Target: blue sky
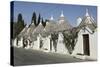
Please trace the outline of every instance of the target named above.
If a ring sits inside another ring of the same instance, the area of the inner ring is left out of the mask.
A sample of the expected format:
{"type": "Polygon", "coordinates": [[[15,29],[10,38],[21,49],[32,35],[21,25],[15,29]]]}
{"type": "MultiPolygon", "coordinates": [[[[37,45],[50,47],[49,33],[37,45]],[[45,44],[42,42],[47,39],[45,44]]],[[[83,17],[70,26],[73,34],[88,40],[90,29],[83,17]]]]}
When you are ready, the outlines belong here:
{"type": "Polygon", "coordinates": [[[29,2],[15,1],[14,4],[14,21],[18,20],[17,19],[18,14],[21,13],[25,22],[25,23],[30,24],[31,22],[32,15],[35,10],[36,13],[38,17],[39,12],[44,19],[48,19],[52,16],[50,15],[53,15],[55,21],[58,20],[61,14],[61,11],[63,11],[64,15],[66,20],[68,20],[70,24],[74,26],[75,24],[76,26],[76,21],[77,17],[84,17],[86,12],[86,7],[88,9],[90,16],[91,14],[96,21],[97,19],[97,7],[95,6],[90,6],[82,5],[78,5],[64,4],[58,4],[44,3],[29,2]]]}

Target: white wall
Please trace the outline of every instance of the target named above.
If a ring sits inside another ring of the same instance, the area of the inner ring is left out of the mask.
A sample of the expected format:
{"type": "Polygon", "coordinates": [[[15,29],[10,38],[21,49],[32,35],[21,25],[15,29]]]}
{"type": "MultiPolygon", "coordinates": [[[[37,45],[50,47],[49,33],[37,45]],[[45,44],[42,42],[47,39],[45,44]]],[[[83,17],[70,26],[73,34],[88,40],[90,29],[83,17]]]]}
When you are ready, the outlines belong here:
{"type": "Polygon", "coordinates": [[[77,55],[77,53],[79,53],[83,54],[83,34],[81,34],[85,31],[81,30],[80,31],[78,34],[78,37],[77,42],[73,51],[72,55],[77,55]]]}
{"type": "Polygon", "coordinates": [[[40,36],[37,36],[37,40],[35,41],[34,41],[33,45],[33,49],[39,50],[40,42],[40,36]]]}
{"type": "Polygon", "coordinates": [[[12,40],[12,46],[16,46],[17,44],[17,38],[16,38],[12,40]]]}
{"type": "Polygon", "coordinates": [[[50,38],[48,37],[44,38],[43,39],[43,45],[42,49],[44,50],[47,49],[47,51],[50,51],[50,38]]]}
{"type": "Polygon", "coordinates": [[[92,35],[90,35],[90,57],[87,57],[90,59],[97,60],[97,44],[98,46],[97,41],[97,31],[92,35]]]}
{"type": "Polygon", "coordinates": [[[63,34],[60,32],[59,32],[57,45],[57,53],[68,54],[69,54],[69,53],[64,43],[63,42],[63,34]]]}
{"type": "Polygon", "coordinates": [[[51,52],[55,52],[55,49],[53,45],[53,41],[51,42],[52,48],[51,52]]]}

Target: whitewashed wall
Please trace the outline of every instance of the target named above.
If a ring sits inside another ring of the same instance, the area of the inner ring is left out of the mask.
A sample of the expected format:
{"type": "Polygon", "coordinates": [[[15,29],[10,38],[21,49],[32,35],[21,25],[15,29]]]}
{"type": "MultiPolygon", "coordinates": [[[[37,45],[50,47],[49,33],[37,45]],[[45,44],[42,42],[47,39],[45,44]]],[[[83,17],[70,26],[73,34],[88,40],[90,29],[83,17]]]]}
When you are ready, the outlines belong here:
{"type": "Polygon", "coordinates": [[[39,50],[40,42],[40,36],[37,36],[37,40],[33,42],[35,43],[32,44],[34,44],[33,47],[33,49],[39,50]]]}
{"type": "Polygon", "coordinates": [[[64,43],[63,42],[63,34],[60,32],[59,32],[57,45],[57,53],[69,54],[69,53],[64,43]]]}
{"type": "Polygon", "coordinates": [[[14,47],[15,46],[16,48],[17,44],[17,38],[13,39],[12,43],[14,47]]]}
{"type": "Polygon", "coordinates": [[[97,31],[94,31],[96,32],[92,35],[90,35],[90,57],[87,58],[94,60],[97,60],[97,44],[98,46],[97,41],[97,31]]]}
{"type": "Polygon", "coordinates": [[[51,52],[55,52],[54,46],[53,45],[53,41],[50,43],[52,43],[51,46],[52,44],[52,48],[51,52]]]}
{"type": "Polygon", "coordinates": [[[84,31],[83,30],[80,30],[79,34],[78,32],[78,40],[76,44],[73,52],[72,55],[77,55],[77,53],[79,53],[83,54],[83,36],[82,36],[84,31]]]}
{"type": "Polygon", "coordinates": [[[18,47],[23,47],[23,37],[21,37],[19,41],[18,39],[18,47]]]}
{"type": "Polygon", "coordinates": [[[50,38],[48,37],[44,38],[43,39],[43,45],[42,49],[45,51],[50,51],[50,38]],[[45,50],[46,49],[48,50],[45,50]]]}

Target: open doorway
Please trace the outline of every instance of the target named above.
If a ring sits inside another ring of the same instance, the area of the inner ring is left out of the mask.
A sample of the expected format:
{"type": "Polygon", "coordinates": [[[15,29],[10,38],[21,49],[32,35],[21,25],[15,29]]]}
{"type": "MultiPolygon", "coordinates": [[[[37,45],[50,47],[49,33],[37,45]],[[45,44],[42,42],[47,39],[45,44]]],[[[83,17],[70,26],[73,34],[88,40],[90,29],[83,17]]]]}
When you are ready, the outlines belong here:
{"type": "Polygon", "coordinates": [[[89,42],[89,34],[83,34],[83,44],[84,54],[89,56],[90,55],[90,51],[89,42]]]}

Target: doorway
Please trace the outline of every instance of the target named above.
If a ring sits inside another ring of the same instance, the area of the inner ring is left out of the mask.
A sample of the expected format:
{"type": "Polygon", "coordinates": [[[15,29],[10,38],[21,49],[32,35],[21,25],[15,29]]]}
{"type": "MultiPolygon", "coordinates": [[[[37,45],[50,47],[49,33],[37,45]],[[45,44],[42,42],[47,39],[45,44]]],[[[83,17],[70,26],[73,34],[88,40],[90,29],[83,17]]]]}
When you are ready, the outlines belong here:
{"type": "Polygon", "coordinates": [[[83,44],[84,54],[89,56],[90,55],[90,51],[89,42],[89,34],[83,34],[83,44]]]}

